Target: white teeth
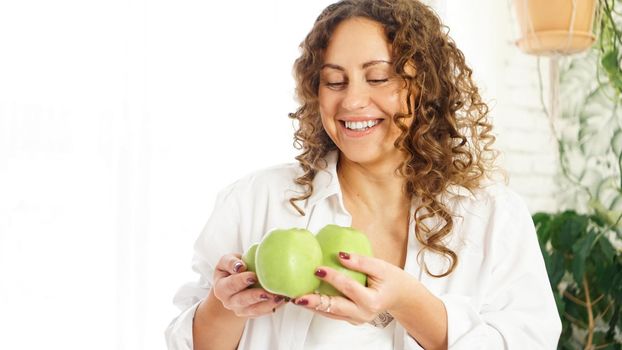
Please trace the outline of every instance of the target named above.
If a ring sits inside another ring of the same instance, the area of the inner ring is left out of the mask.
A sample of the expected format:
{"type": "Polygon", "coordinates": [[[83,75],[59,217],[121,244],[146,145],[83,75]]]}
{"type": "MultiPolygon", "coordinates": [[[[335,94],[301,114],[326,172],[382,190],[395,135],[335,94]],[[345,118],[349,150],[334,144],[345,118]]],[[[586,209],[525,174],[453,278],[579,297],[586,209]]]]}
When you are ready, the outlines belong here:
{"type": "Polygon", "coordinates": [[[345,121],[345,127],[349,129],[358,131],[362,131],[368,128],[370,128],[378,124],[380,122],[377,120],[369,120],[365,121],[361,121],[357,122],[349,121],[345,121]]]}

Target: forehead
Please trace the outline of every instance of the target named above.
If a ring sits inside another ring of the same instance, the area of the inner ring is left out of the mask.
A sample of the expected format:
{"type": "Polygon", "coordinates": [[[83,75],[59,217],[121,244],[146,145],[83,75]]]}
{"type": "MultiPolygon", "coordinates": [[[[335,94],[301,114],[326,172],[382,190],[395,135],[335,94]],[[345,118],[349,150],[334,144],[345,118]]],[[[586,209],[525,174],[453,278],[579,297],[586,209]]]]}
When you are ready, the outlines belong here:
{"type": "Polygon", "coordinates": [[[370,19],[359,17],[355,17],[343,21],[336,27],[329,41],[328,46],[324,54],[324,62],[334,64],[345,66],[350,65],[359,65],[372,60],[383,60],[390,61],[391,56],[390,51],[391,47],[386,37],[383,26],[379,23],[370,19]]]}

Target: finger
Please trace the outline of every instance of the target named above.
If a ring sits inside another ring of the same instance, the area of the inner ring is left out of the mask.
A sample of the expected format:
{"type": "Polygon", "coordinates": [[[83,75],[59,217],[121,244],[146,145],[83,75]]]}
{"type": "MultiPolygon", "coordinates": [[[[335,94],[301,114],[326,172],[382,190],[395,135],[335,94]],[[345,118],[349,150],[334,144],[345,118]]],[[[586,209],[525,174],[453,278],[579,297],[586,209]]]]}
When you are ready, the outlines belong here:
{"type": "Polygon", "coordinates": [[[228,276],[224,278],[218,280],[215,285],[215,294],[220,300],[224,302],[228,302],[231,297],[235,294],[240,292],[246,289],[250,286],[257,282],[257,278],[254,272],[242,272],[237,274],[228,276]]]}
{"type": "Polygon", "coordinates": [[[298,297],[294,303],[329,318],[347,321],[353,323],[361,323],[359,315],[362,315],[361,310],[351,301],[345,298],[337,296],[329,296],[317,294],[312,294],[298,297]]]}
{"type": "Polygon", "coordinates": [[[365,305],[366,301],[369,300],[369,292],[366,287],[355,280],[331,268],[321,266],[316,269],[315,275],[322,280],[330,284],[342,293],[348,298],[360,305],[365,305]]]}
{"type": "Polygon", "coordinates": [[[360,255],[352,253],[342,252],[338,252],[338,259],[343,266],[355,271],[358,271],[374,277],[381,277],[385,275],[386,268],[388,263],[382,260],[377,258],[360,255]]]}
{"type": "Polygon", "coordinates": [[[223,256],[222,256],[216,266],[214,273],[214,280],[215,282],[222,278],[229,276],[229,275],[245,271],[246,267],[244,263],[241,259],[241,254],[228,254],[223,256]]]}
{"type": "Polygon", "coordinates": [[[246,266],[242,260],[240,254],[227,254],[221,258],[217,265],[217,269],[223,271],[227,272],[230,274],[234,274],[246,271],[246,266]]]}
{"type": "Polygon", "coordinates": [[[276,312],[277,309],[286,304],[289,299],[283,298],[277,299],[273,298],[265,301],[256,303],[249,306],[241,310],[240,311],[240,316],[249,317],[256,317],[276,312]]]}
{"type": "Polygon", "coordinates": [[[270,293],[261,288],[251,288],[239,292],[231,296],[228,301],[227,306],[237,309],[246,308],[257,303],[272,301],[278,302],[282,299],[276,299],[277,296],[270,293]]]}

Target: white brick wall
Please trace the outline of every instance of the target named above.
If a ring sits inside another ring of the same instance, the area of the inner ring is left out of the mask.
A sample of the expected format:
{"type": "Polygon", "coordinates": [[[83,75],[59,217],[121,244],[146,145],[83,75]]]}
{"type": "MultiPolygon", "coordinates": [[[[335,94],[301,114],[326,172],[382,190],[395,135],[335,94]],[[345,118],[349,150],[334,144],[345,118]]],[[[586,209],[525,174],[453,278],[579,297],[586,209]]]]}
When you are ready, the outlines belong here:
{"type": "MultiPolygon", "coordinates": [[[[532,213],[539,211],[555,211],[558,207],[555,197],[558,187],[555,181],[558,166],[556,145],[549,128],[549,122],[542,109],[538,76],[537,57],[524,54],[514,44],[518,33],[508,1],[488,0],[473,1],[455,0],[447,0],[444,9],[446,22],[451,29],[450,33],[464,53],[469,63],[472,67],[483,97],[489,104],[495,133],[497,137],[497,147],[502,153],[499,164],[508,171],[510,187],[517,191],[526,201],[532,213]]],[[[541,58],[540,62],[545,103],[548,103],[548,58],[541,58]]]]}
{"type": "MultiPolygon", "coordinates": [[[[506,49],[506,57],[504,70],[499,73],[503,76],[506,71],[508,76],[520,74],[520,78],[514,79],[508,79],[503,82],[496,110],[494,114],[494,120],[498,136],[498,146],[503,153],[502,164],[510,174],[510,186],[524,196],[531,211],[554,211],[558,208],[555,197],[558,188],[554,178],[558,168],[557,148],[547,118],[542,109],[537,69],[537,59],[533,57],[528,57],[521,53],[514,47],[509,45],[506,49]]],[[[547,69],[542,69],[544,88],[547,89],[548,75],[547,69]]],[[[546,59],[541,59],[541,68],[546,68],[548,63],[546,59]]],[[[545,90],[544,101],[548,101],[545,90]]]]}

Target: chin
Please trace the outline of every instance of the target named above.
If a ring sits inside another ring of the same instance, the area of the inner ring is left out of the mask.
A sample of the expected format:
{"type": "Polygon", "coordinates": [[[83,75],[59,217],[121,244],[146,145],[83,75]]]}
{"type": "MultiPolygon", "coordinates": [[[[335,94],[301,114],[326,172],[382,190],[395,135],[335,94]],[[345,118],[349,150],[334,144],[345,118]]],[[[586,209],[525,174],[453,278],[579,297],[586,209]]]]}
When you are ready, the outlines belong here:
{"type": "Polygon", "coordinates": [[[349,161],[352,162],[363,165],[376,166],[382,165],[382,169],[386,166],[398,166],[404,159],[404,154],[392,145],[384,149],[380,147],[338,147],[342,156],[349,161]]]}
{"type": "Polygon", "coordinates": [[[376,150],[365,149],[346,147],[348,148],[340,148],[340,151],[343,157],[345,157],[348,161],[361,164],[368,164],[375,163],[384,158],[381,153],[376,150]]]}

